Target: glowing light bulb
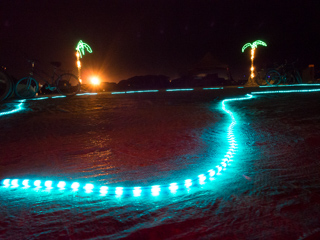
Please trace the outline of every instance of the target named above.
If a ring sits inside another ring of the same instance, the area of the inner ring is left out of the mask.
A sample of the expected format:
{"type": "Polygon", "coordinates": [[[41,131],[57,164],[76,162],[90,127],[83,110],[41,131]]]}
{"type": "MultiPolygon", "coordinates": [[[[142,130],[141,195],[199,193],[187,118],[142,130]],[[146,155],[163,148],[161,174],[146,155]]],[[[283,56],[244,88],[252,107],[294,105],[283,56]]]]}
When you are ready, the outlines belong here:
{"type": "Polygon", "coordinates": [[[100,187],[100,193],[103,194],[107,194],[108,192],[108,187],[107,186],[104,186],[100,187]]]}
{"type": "Polygon", "coordinates": [[[216,166],[218,170],[217,171],[217,175],[220,175],[221,170],[222,172],[222,167],[220,166],[216,166]]]}
{"type": "Polygon", "coordinates": [[[209,172],[209,176],[212,177],[215,175],[215,171],[211,169],[212,170],[207,171],[209,172]]]}
{"type": "Polygon", "coordinates": [[[18,179],[13,179],[11,182],[12,187],[18,187],[19,186],[18,181],[18,179]]]}
{"type": "Polygon", "coordinates": [[[22,186],[23,184],[24,188],[26,188],[30,187],[29,182],[29,181],[30,180],[26,179],[22,181],[22,186]]]}
{"type": "Polygon", "coordinates": [[[202,174],[198,176],[199,180],[199,184],[201,185],[205,184],[205,182],[206,178],[204,174],[202,174]]]}
{"type": "Polygon", "coordinates": [[[35,182],[34,180],[34,186],[38,188],[42,187],[41,186],[41,181],[40,180],[36,180],[35,182]]]}
{"type": "Polygon", "coordinates": [[[160,187],[160,185],[154,185],[156,186],[152,186],[151,190],[152,196],[158,196],[161,190],[160,187]]]}
{"type": "Polygon", "coordinates": [[[186,181],[185,179],[185,184],[184,184],[186,188],[190,188],[191,185],[192,187],[192,180],[191,179],[187,179],[186,181]]]}
{"type": "Polygon", "coordinates": [[[3,182],[3,186],[4,184],[7,188],[10,184],[10,179],[4,179],[3,182]]]}
{"type": "Polygon", "coordinates": [[[116,188],[115,192],[117,196],[121,196],[123,193],[123,187],[116,187],[116,188]]]}
{"type": "Polygon", "coordinates": [[[141,187],[134,187],[133,194],[135,197],[141,196],[141,191],[142,193],[141,187]]]}
{"type": "Polygon", "coordinates": [[[52,187],[52,181],[47,181],[43,184],[49,189],[53,188],[52,187]]]}
{"type": "Polygon", "coordinates": [[[177,183],[171,183],[169,187],[169,188],[171,192],[172,193],[176,193],[176,192],[178,188],[178,187],[177,183]]]}
{"type": "Polygon", "coordinates": [[[73,182],[71,185],[71,189],[72,187],[73,191],[77,191],[79,189],[80,185],[78,182],[73,182]]]}
{"type": "Polygon", "coordinates": [[[59,181],[57,185],[58,188],[62,190],[63,189],[65,189],[66,184],[67,183],[63,181],[59,181]]]}
{"type": "Polygon", "coordinates": [[[86,193],[88,193],[92,192],[92,190],[94,187],[94,185],[89,183],[87,184],[82,188],[84,188],[86,193]]]}

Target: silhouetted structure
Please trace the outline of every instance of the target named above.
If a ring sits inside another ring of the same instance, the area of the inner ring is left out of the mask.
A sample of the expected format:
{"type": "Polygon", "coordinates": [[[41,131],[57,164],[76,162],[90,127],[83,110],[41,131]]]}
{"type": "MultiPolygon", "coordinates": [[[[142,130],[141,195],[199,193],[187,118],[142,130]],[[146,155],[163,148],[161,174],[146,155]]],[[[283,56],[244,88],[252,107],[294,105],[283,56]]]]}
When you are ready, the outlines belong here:
{"type": "Polygon", "coordinates": [[[220,61],[213,57],[211,53],[207,53],[202,59],[188,70],[186,75],[179,78],[171,81],[171,87],[204,87],[217,86],[230,85],[233,81],[229,69],[228,65],[220,61]]]}
{"type": "Polygon", "coordinates": [[[124,80],[121,81],[117,84],[118,90],[129,90],[148,89],[164,89],[169,87],[169,82],[170,84],[169,78],[168,76],[160,75],[146,75],[144,76],[137,76],[124,80]]]}

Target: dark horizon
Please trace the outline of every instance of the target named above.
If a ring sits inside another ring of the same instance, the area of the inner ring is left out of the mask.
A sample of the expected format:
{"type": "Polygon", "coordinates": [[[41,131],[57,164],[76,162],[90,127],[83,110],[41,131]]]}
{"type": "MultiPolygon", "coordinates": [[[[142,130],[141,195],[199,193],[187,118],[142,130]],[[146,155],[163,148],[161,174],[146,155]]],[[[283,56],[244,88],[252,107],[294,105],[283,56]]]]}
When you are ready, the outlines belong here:
{"type": "Polygon", "coordinates": [[[241,54],[241,49],[244,44],[259,39],[268,43],[267,47],[258,47],[255,64],[258,68],[276,62],[299,60],[299,67],[303,68],[310,64],[320,65],[320,55],[317,34],[320,24],[320,18],[316,1],[304,1],[298,0],[289,2],[272,0],[264,3],[249,0],[244,2],[231,0],[227,1],[155,1],[134,0],[118,1],[35,1],[29,2],[19,0],[0,2],[0,63],[6,65],[12,74],[21,77],[27,74],[28,65],[24,56],[41,60],[41,67],[50,73],[49,61],[61,61],[63,69],[75,69],[75,46],[80,39],[89,44],[93,50],[92,54],[87,53],[83,58],[83,75],[98,74],[104,76],[102,81],[115,82],[141,75],[165,75],[173,79],[182,75],[209,52],[220,61],[229,65],[231,72],[235,75],[249,72],[249,50],[241,54]]]}

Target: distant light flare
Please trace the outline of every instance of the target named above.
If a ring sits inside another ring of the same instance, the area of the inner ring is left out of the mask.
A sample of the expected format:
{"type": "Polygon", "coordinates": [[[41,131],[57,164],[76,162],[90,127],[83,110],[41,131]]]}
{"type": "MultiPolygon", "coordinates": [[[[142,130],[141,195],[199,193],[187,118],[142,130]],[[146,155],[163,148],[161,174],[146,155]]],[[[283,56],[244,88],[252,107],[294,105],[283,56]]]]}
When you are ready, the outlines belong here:
{"type": "Polygon", "coordinates": [[[91,79],[91,84],[95,85],[99,85],[100,83],[100,79],[98,77],[95,76],[91,77],[90,81],[91,79]]]}

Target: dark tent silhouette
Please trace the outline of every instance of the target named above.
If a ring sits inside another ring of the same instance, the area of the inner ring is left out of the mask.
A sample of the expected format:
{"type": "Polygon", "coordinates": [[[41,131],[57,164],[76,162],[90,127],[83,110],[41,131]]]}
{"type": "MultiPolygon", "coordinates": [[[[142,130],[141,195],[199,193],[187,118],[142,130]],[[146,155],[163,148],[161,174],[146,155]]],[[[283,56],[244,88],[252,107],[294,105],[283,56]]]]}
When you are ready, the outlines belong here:
{"type": "Polygon", "coordinates": [[[210,74],[216,70],[219,69],[224,69],[228,70],[228,65],[215,58],[209,51],[201,60],[189,69],[188,74],[193,76],[201,74],[210,74]]]}

